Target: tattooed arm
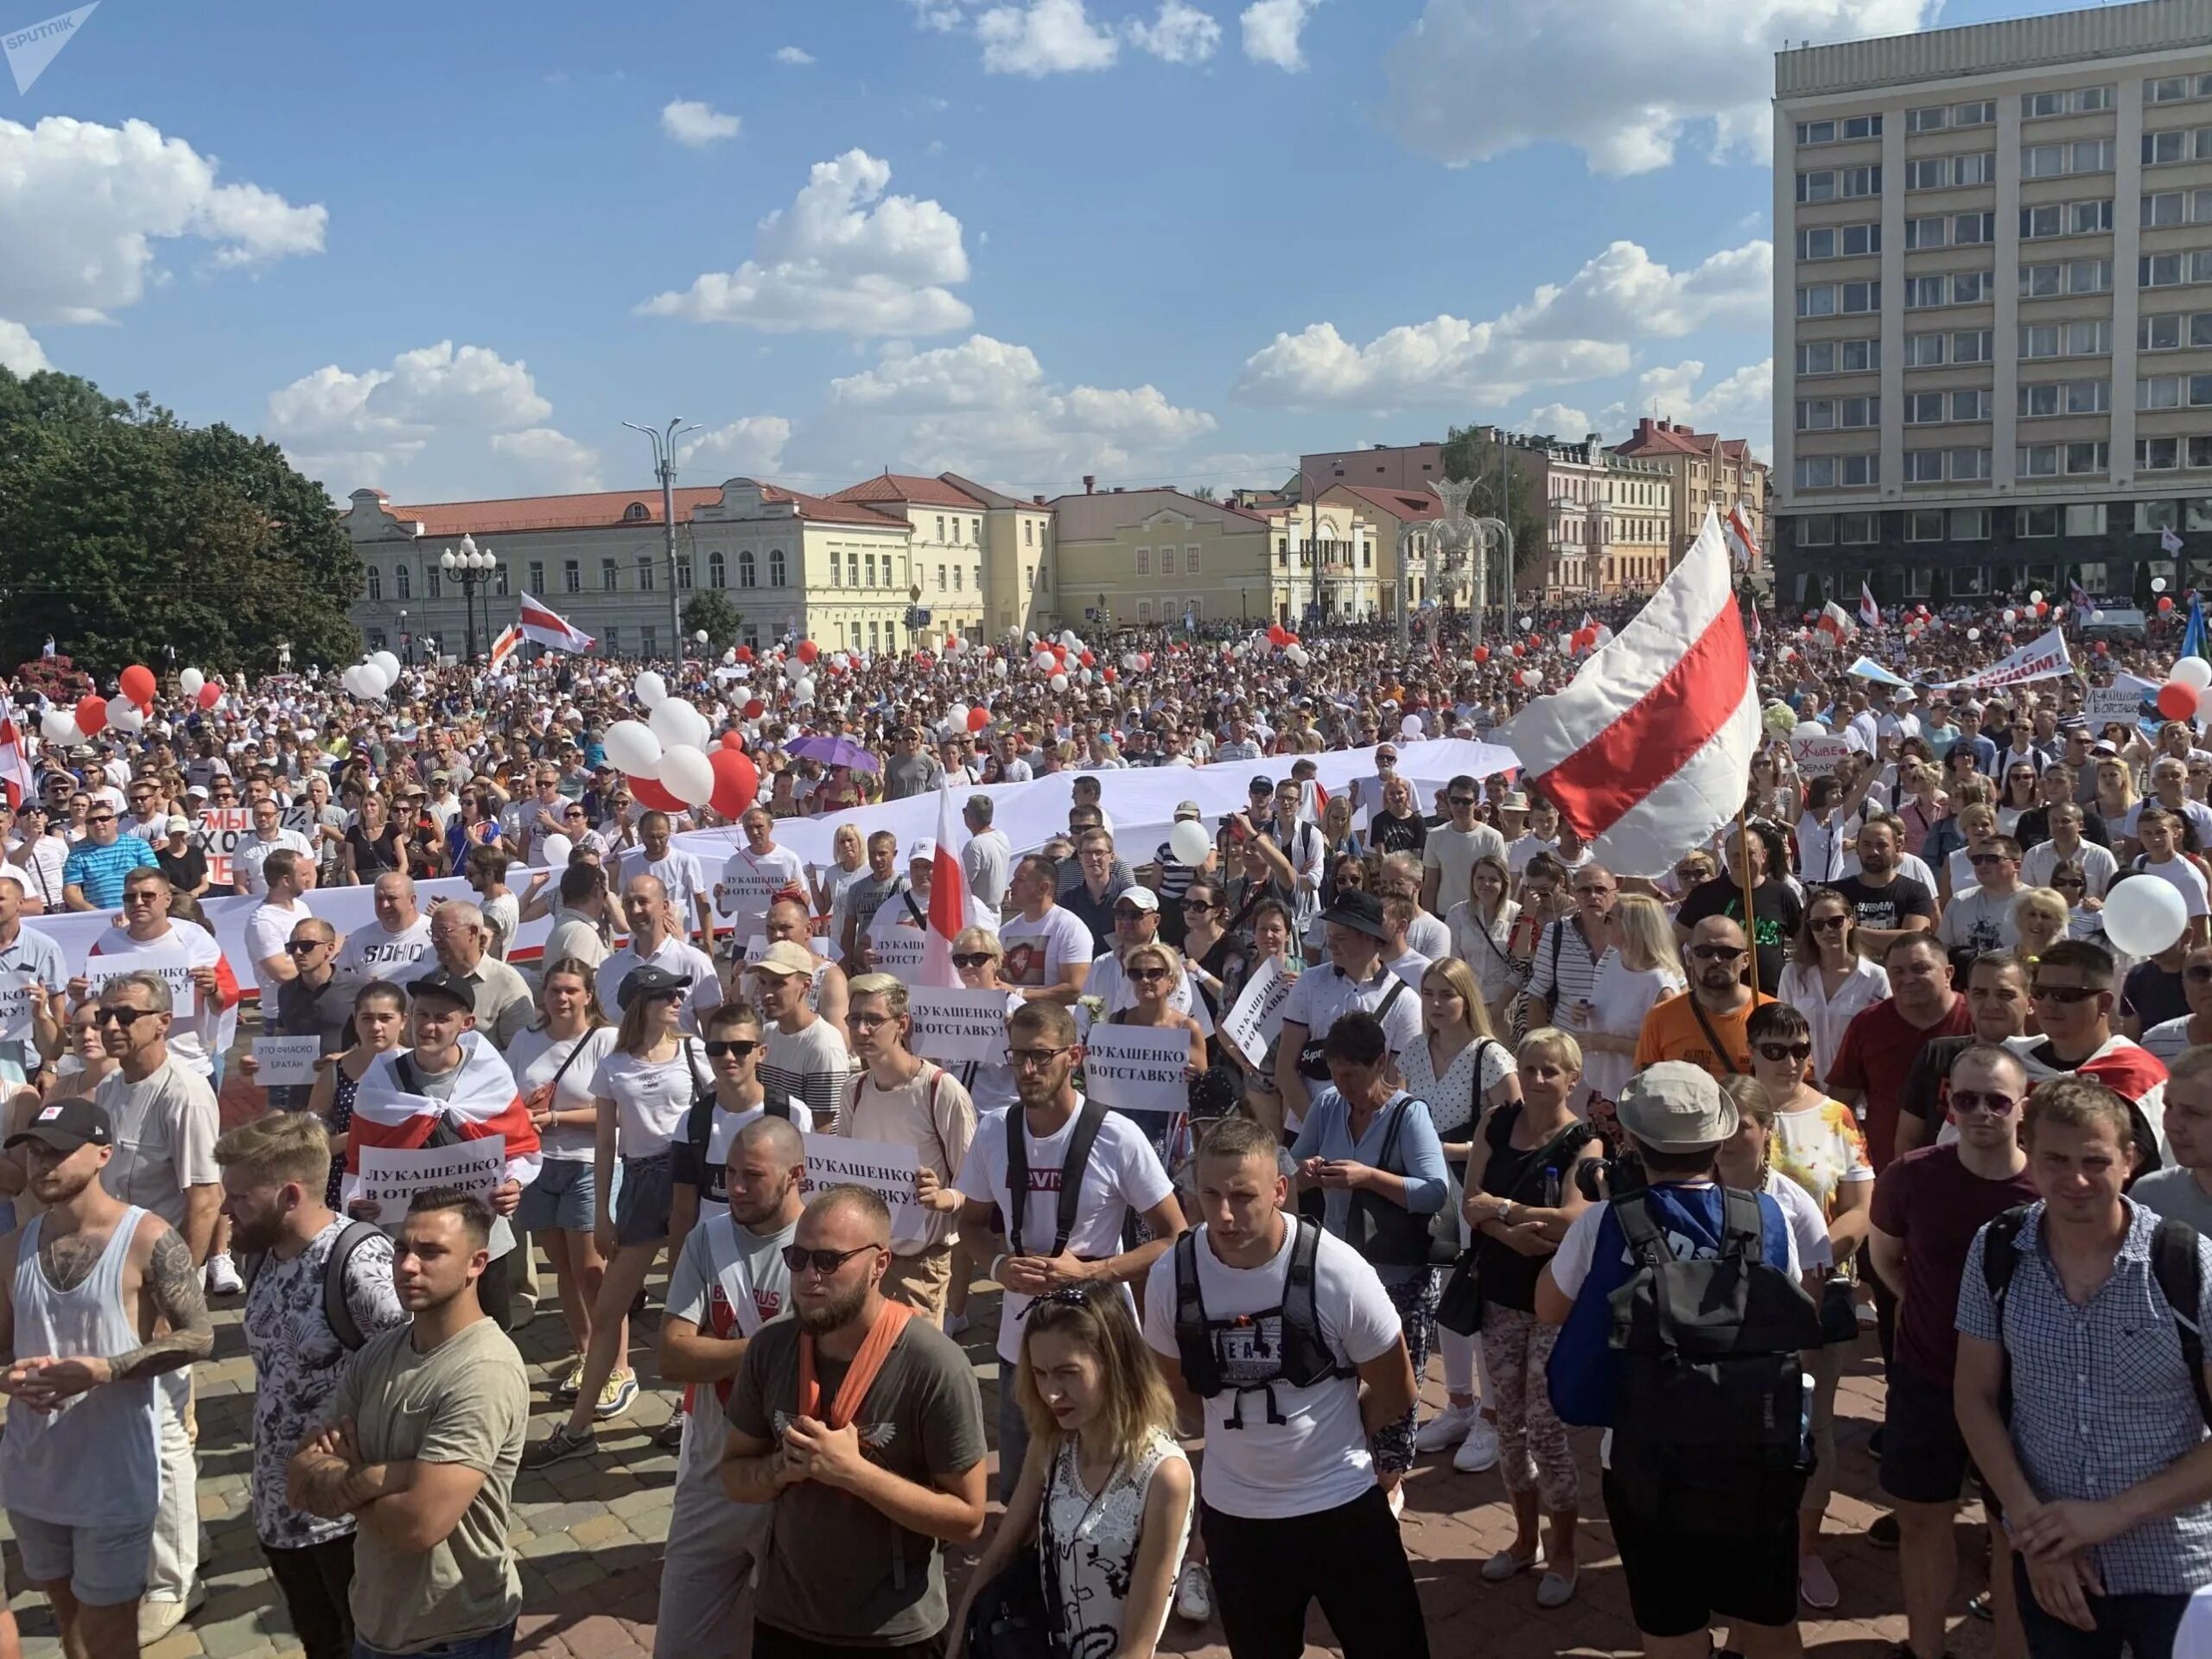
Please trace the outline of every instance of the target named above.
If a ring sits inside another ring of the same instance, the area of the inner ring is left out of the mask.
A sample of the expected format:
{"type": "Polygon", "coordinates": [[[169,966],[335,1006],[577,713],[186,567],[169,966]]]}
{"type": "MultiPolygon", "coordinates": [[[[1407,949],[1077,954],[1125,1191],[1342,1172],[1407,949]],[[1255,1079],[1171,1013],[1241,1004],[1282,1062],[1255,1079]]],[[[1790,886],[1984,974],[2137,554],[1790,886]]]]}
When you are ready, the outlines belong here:
{"type": "Polygon", "coordinates": [[[133,1240],[133,1258],[144,1248],[147,1258],[137,1266],[141,1281],[137,1288],[168,1328],[136,1348],[115,1356],[49,1357],[21,1361],[10,1374],[15,1396],[34,1409],[51,1410],[67,1400],[111,1382],[151,1376],[186,1367],[212,1352],[213,1330],[205,1300],[200,1274],[181,1234],[162,1224],[141,1223],[141,1238],[152,1228],[150,1245],[133,1240]]]}

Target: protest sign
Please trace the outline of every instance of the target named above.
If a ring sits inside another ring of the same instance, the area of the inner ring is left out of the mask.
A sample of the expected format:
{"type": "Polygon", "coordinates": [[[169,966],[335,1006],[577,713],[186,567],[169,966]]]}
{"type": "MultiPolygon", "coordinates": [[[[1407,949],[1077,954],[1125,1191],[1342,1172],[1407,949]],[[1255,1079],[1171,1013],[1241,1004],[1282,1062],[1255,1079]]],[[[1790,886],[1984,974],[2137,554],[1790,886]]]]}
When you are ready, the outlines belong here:
{"type": "Polygon", "coordinates": [[[2134,723],[2142,715],[2144,702],[2157,696],[2158,683],[2120,671],[2108,686],[2093,686],[2088,690],[2084,706],[2085,717],[2094,728],[2110,722],[2134,723]]]}
{"type": "Polygon", "coordinates": [[[893,927],[886,933],[872,937],[869,941],[874,970],[908,980],[922,969],[928,931],[919,928],[893,927]]]}
{"type": "Polygon", "coordinates": [[[207,860],[211,887],[228,891],[234,884],[232,856],[241,839],[252,833],[251,810],[245,806],[208,806],[202,810],[198,827],[202,849],[207,860]]]}
{"type": "Polygon", "coordinates": [[[806,1165],[801,1192],[806,1195],[823,1186],[856,1184],[880,1196],[891,1212],[891,1231],[894,1241],[913,1241],[923,1236],[926,1218],[914,1192],[919,1157],[912,1145],[852,1140],[835,1135],[804,1135],[806,1165]]]}
{"type": "Polygon", "coordinates": [[[33,1031],[33,1005],[31,989],[35,976],[27,972],[13,971],[0,975],[0,1044],[29,1042],[33,1031]]]}
{"type": "Polygon", "coordinates": [[[1283,1007],[1297,977],[1287,970],[1281,957],[1270,957],[1248,978],[1235,1004],[1220,1023],[1220,1031],[1255,1066],[1262,1063],[1268,1048],[1280,1033],[1283,1007]]]}
{"type": "Polygon", "coordinates": [[[1084,1073],[1086,1093],[1106,1105],[1128,1113],[1174,1114],[1188,1110],[1188,1086],[1185,1073],[1192,1059],[1192,1037],[1181,1028],[1116,1025],[1101,1020],[1093,1024],[1087,1039],[1084,1073]]]}
{"type": "Polygon", "coordinates": [[[486,1198],[504,1179],[507,1149],[504,1138],[497,1135],[448,1146],[410,1150],[363,1147],[359,1154],[360,1198],[378,1207],[372,1218],[386,1225],[396,1224],[417,1192],[430,1187],[454,1186],[486,1198]]]}
{"type": "Polygon", "coordinates": [[[775,874],[749,867],[741,855],[716,884],[714,895],[717,909],[723,916],[734,918],[741,926],[756,921],[766,913],[770,899],[780,883],[775,874]]]}
{"type": "Polygon", "coordinates": [[[912,1047],[914,1053],[948,1066],[972,1062],[1001,1064],[1008,1040],[1005,1024],[1011,994],[1004,988],[981,990],[910,987],[908,1008],[912,1018],[912,1047]]]}
{"type": "Polygon", "coordinates": [[[316,1061],[321,1053],[321,1039],[314,1035],[255,1038],[251,1049],[257,1068],[253,1080],[264,1088],[312,1085],[317,1076],[316,1061]]]}
{"type": "Polygon", "coordinates": [[[2054,626],[2036,640],[2021,646],[1980,672],[1930,688],[1941,691],[1958,688],[1988,688],[2040,680],[2069,673],[2073,668],[2063,630],[2054,626]]]}
{"type": "Polygon", "coordinates": [[[112,979],[135,972],[158,975],[168,985],[173,1000],[172,1014],[176,1020],[190,1020],[198,1011],[198,987],[192,978],[192,966],[181,948],[160,948],[113,955],[89,955],[79,975],[88,985],[87,999],[97,1000],[104,986],[112,979]]]}
{"type": "Polygon", "coordinates": [[[1802,776],[1808,778],[1830,775],[1836,765],[1849,750],[1849,744],[1844,737],[1834,735],[1791,737],[1790,747],[1793,765],[1802,776]]]}

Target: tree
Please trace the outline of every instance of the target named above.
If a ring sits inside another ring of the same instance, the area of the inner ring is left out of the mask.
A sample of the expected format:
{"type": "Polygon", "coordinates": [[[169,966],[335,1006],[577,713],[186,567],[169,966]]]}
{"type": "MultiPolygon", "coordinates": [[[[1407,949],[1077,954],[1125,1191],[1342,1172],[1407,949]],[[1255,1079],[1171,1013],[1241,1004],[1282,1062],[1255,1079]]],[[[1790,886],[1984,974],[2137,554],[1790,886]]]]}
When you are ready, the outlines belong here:
{"type": "Polygon", "coordinates": [[[220,425],[191,428],[142,394],[131,404],[106,397],[87,381],[48,371],[22,379],[0,368],[0,661],[36,656],[49,635],[82,666],[105,677],[133,662],[165,666],[164,646],[174,646],[178,662],[216,669],[274,670],[281,641],[302,661],[346,662],[359,652],[361,637],[346,613],[359,589],[361,570],[321,485],[294,471],[277,446],[220,425]]]}
{"type": "Polygon", "coordinates": [[[697,591],[683,607],[681,622],[687,639],[703,631],[708,635],[709,653],[716,656],[738,643],[743,616],[721,591],[711,588],[697,591]]]}
{"type": "Polygon", "coordinates": [[[1197,499],[1211,503],[1216,500],[1216,492],[1211,485],[1199,484],[1192,486],[1185,493],[1197,499]]]}
{"type": "MultiPolygon", "coordinates": [[[[1470,516],[1503,518],[1511,529],[1515,552],[1515,590],[1542,590],[1550,574],[1549,505],[1541,499],[1539,483],[1516,467],[1508,484],[1509,448],[1497,442],[1497,428],[1452,427],[1441,451],[1440,473],[1446,479],[1474,480],[1477,486],[1467,500],[1470,516]]],[[[1503,596],[1493,595],[1493,602],[1503,602],[1503,596]]]]}

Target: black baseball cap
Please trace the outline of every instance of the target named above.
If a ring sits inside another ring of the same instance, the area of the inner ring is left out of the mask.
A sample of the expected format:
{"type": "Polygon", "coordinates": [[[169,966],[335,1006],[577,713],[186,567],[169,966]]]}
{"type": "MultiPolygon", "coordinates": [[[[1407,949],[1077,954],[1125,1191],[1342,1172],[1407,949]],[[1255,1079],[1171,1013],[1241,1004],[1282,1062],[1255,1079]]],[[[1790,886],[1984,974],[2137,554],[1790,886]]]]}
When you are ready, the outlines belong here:
{"type": "Polygon", "coordinates": [[[27,1128],[6,1140],[4,1148],[10,1150],[34,1140],[56,1151],[70,1154],[84,1145],[112,1146],[114,1142],[110,1117],[105,1109],[88,1098],[73,1097],[46,1103],[37,1109],[27,1128]]]}
{"type": "Polygon", "coordinates": [[[691,976],[677,974],[656,965],[644,964],[632,969],[622,979],[617,992],[618,1007],[626,1012],[638,997],[679,993],[692,984],[691,976]]]}
{"type": "Polygon", "coordinates": [[[1320,913],[1324,923],[1333,923],[1381,941],[1387,939],[1387,929],[1381,903],[1376,896],[1362,889],[1340,888],[1332,904],[1320,913]]]}
{"type": "Polygon", "coordinates": [[[409,982],[407,988],[410,996],[418,1001],[426,995],[443,996],[455,1002],[465,1010],[474,1013],[475,1006],[475,988],[468,981],[439,967],[409,982]]]}

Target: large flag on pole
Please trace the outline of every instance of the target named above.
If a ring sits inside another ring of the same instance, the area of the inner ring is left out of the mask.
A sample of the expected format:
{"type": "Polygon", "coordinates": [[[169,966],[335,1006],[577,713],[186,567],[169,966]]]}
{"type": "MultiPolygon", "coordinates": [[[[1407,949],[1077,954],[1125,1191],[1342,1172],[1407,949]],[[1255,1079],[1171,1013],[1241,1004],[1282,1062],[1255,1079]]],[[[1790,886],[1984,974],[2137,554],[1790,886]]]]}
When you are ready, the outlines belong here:
{"type": "Polygon", "coordinates": [[[957,988],[961,982],[951,962],[952,942],[969,923],[962,853],[961,821],[954,810],[950,783],[941,780],[938,819],[922,963],[914,982],[929,987],[957,988]]]}
{"type": "Polygon", "coordinates": [[[1835,601],[1830,600],[1825,605],[1815,624],[1816,629],[1827,636],[1831,641],[1839,646],[1854,636],[1857,627],[1849,614],[1835,601]]]}
{"type": "Polygon", "coordinates": [[[25,800],[32,798],[35,791],[35,780],[24,745],[15,721],[12,709],[5,698],[0,698],[0,791],[4,791],[6,804],[12,810],[19,810],[25,800]]]}
{"type": "Polygon", "coordinates": [[[521,594],[518,626],[524,639],[556,650],[579,653],[590,650],[595,642],[593,637],[582,632],[527,593],[521,594]]]}
{"type": "Polygon", "coordinates": [[[1870,628],[1878,628],[1881,623],[1880,609],[1867,583],[1862,580],[1862,592],[1859,610],[1859,619],[1862,626],[1870,628]]]}
{"type": "Polygon", "coordinates": [[[1759,549],[1743,503],[1739,502],[1732,506],[1722,526],[1735,563],[1738,568],[1750,569],[1758,563],[1759,549]]]}
{"type": "Polygon", "coordinates": [[[1554,802],[1603,864],[1618,874],[1662,876],[1683,851],[1703,843],[1743,807],[1750,762],[1761,733],[1757,683],[1732,585],[1727,545],[1717,514],[1710,508],[1698,539],[1637,617],[1586,661],[1564,691],[1535,700],[1510,722],[1504,736],[1529,772],[1528,787],[1554,802]]]}
{"type": "Polygon", "coordinates": [[[493,641],[489,654],[489,667],[494,672],[498,671],[523,643],[524,636],[519,624],[510,624],[493,641]]]}

